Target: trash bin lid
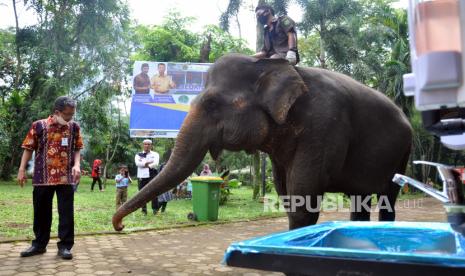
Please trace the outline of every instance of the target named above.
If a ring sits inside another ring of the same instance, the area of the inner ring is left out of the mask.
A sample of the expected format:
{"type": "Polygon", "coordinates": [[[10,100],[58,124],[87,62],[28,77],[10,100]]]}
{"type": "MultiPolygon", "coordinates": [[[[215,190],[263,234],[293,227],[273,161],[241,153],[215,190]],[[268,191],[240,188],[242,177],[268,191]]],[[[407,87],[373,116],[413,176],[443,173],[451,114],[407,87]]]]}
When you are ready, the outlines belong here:
{"type": "Polygon", "coordinates": [[[190,180],[196,182],[218,183],[222,183],[224,181],[221,177],[215,176],[199,176],[197,177],[191,177],[190,180]]]}

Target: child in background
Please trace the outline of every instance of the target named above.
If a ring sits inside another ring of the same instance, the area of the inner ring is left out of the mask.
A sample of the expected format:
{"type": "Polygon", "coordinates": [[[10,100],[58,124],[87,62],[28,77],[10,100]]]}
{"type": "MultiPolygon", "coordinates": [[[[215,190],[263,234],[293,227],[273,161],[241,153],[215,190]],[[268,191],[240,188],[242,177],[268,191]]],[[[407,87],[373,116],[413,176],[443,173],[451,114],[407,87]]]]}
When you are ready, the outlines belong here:
{"type": "Polygon", "coordinates": [[[91,175],[93,179],[93,181],[91,184],[91,191],[93,191],[95,183],[98,183],[100,192],[104,191],[104,189],[102,187],[102,182],[100,176],[100,167],[102,163],[102,161],[98,159],[95,159],[93,163],[92,171],[91,175]]]}
{"type": "Polygon", "coordinates": [[[120,167],[120,173],[115,177],[116,185],[116,209],[118,209],[121,205],[125,203],[127,199],[127,190],[129,183],[132,183],[132,179],[130,178],[127,166],[123,165],[121,166],[120,167]]]}

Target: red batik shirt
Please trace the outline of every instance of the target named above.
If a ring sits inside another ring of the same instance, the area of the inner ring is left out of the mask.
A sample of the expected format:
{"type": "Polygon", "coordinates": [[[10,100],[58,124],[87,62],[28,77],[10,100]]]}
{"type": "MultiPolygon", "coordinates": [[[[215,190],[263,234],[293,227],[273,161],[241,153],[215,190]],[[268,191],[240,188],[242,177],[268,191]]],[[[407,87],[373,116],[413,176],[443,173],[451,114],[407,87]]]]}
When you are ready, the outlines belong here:
{"type": "Polygon", "coordinates": [[[70,122],[66,125],[59,125],[52,116],[45,119],[33,122],[31,127],[22,145],[22,148],[35,151],[34,168],[34,173],[32,183],[34,185],[52,185],[73,184],[72,169],[74,165],[74,158],[75,152],[83,148],[83,144],[79,125],[75,122],[70,122]]]}

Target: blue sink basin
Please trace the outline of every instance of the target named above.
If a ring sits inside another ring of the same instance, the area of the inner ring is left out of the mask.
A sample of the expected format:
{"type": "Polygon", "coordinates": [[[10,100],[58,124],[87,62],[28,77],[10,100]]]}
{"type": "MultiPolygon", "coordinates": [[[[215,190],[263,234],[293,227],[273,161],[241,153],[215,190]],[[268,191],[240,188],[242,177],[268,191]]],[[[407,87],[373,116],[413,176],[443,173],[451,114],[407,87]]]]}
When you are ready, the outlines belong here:
{"type": "MultiPolygon", "coordinates": [[[[246,258],[255,258],[254,263],[259,259],[263,259],[263,266],[250,265],[245,267],[287,272],[285,268],[291,266],[291,270],[296,266],[305,266],[305,262],[315,262],[320,265],[323,261],[329,261],[331,267],[337,266],[342,263],[349,269],[358,263],[365,263],[361,268],[369,264],[378,264],[383,263],[386,267],[380,270],[388,268],[393,264],[402,264],[417,272],[419,267],[427,268],[458,268],[463,274],[465,267],[465,237],[455,232],[448,223],[386,222],[328,222],[320,224],[302,228],[287,232],[279,233],[231,244],[226,253],[224,261],[228,265],[239,266],[243,263],[248,263],[246,258]],[[300,262],[293,263],[291,256],[298,256],[300,262]],[[350,260],[351,266],[346,262],[350,260]],[[284,269],[278,269],[281,265],[284,269]]],[[[382,266],[373,266],[379,269],[382,266]]],[[[319,272],[315,275],[324,275],[319,272]]]]}

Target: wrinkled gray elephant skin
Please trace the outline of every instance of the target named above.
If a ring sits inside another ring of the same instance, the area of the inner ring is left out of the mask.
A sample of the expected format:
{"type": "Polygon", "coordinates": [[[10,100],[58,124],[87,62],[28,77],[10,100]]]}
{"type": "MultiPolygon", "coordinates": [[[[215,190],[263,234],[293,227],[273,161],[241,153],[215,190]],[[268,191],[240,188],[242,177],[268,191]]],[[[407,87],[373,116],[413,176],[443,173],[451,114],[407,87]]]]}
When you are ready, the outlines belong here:
{"type": "MultiPolygon", "coordinates": [[[[394,206],[399,189],[391,180],[395,173],[404,173],[411,148],[412,130],[401,110],[386,96],[342,74],[316,68],[293,67],[284,60],[269,59],[261,60],[238,54],[230,54],[221,58],[211,66],[204,91],[194,100],[178,135],[172,155],[162,172],[137,194],[117,210],[113,217],[114,229],[119,230],[123,229],[122,218],[139,208],[154,197],[174,187],[190,176],[208,151],[215,158],[225,149],[235,151],[244,150],[250,153],[259,150],[268,153],[272,161],[275,186],[279,195],[304,195],[312,203],[296,208],[295,212],[287,212],[291,229],[317,223],[319,212],[309,212],[309,206],[316,207],[316,198],[327,192],[341,192],[350,196],[383,195],[385,202],[394,206]]],[[[369,220],[370,212],[355,209],[351,214],[351,220],[369,220]]],[[[379,220],[394,220],[396,212],[384,209],[379,212],[379,220]]]]}

